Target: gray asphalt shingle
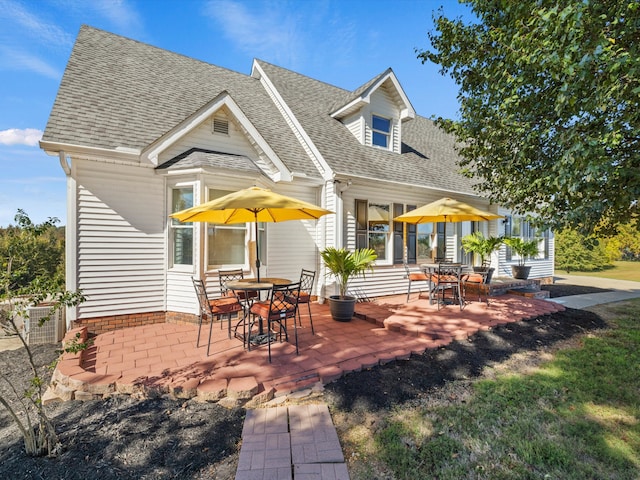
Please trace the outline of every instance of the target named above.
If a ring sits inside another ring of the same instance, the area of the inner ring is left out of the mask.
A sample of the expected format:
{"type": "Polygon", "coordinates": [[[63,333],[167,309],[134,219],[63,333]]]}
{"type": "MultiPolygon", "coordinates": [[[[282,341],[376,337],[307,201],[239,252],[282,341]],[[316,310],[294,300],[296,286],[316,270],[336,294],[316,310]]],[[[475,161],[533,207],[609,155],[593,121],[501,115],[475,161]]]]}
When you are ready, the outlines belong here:
{"type": "MultiPolygon", "coordinates": [[[[318,172],[258,79],[87,26],[82,25],[67,66],[43,136],[44,141],[111,149],[123,147],[143,150],[220,94],[226,91],[290,170],[319,178],[318,172]]],[[[329,116],[333,111],[356,97],[380,76],[370,80],[351,92],[262,61],[257,61],[335,173],[445,190],[472,193],[472,182],[459,173],[453,137],[440,130],[432,121],[420,116],[403,124],[403,153],[399,154],[363,145],[337,120],[329,116]]]]}

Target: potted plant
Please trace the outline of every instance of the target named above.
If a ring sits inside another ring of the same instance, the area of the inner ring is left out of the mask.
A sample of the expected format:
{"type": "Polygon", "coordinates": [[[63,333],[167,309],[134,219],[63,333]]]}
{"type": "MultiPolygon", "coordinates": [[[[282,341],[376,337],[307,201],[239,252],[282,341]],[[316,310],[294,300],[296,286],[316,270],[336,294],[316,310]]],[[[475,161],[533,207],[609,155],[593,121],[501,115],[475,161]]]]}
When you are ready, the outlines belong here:
{"type": "Polygon", "coordinates": [[[508,237],[504,239],[504,243],[511,248],[514,253],[518,255],[518,265],[511,265],[512,271],[512,276],[517,279],[527,279],[530,272],[531,267],[526,265],[527,258],[536,256],[538,253],[538,240],[534,239],[526,241],[519,237],[508,237]]]}
{"type": "Polygon", "coordinates": [[[498,250],[503,242],[503,238],[491,236],[487,238],[480,231],[467,235],[461,239],[462,247],[465,252],[474,254],[480,257],[481,266],[474,266],[473,269],[477,272],[486,272],[484,283],[490,283],[495,268],[490,268],[491,260],[491,256],[493,252],[498,250]]]}
{"type": "Polygon", "coordinates": [[[344,248],[337,249],[333,247],[329,247],[321,252],[321,256],[329,273],[335,277],[339,292],[339,295],[329,296],[329,301],[330,309],[333,319],[339,321],[349,321],[353,317],[355,306],[356,298],[352,296],[347,296],[348,286],[350,281],[360,275],[364,277],[366,270],[373,270],[373,263],[377,257],[375,250],[367,248],[350,251],[344,248]]]}

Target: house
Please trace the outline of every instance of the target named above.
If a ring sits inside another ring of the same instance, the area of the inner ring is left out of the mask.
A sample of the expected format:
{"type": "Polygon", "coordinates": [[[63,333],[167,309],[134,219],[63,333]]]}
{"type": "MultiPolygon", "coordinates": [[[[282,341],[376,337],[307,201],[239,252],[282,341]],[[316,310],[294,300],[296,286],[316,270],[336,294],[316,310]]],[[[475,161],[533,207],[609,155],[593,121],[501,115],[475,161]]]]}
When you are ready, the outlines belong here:
{"type": "MultiPolygon", "coordinates": [[[[379,255],[374,273],[353,286],[370,297],[406,292],[403,258],[414,264],[430,259],[447,241],[447,252],[455,252],[456,260],[472,261],[460,256],[460,237],[476,228],[496,236],[511,228],[513,235],[531,235],[522,219],[476,223],[407,225],[391,220],[397,215],[447,195],[485,210],[506,215],[510,213],[474,193],[471,180],[459,174],[453,139],[430,120],[417,115],[391,68],[351,92],[256,59],[248,76],[90,27],[82,26],[63,77],[40,145],[48,154],[57,156],[67,177],[67,288],[83,290],[88,301],[66,313],[69,323],[86,324],[94,331],[152,322],[191,320],[198,310],[191,277],[204,278],[212,295],[218,293],[217,269],[240,266],[251,274],[255,237],[250,225],[182,224],[169,218],[168,214],[254,184],[308,201],[335,212],[316,221],[297,221],[260,225],[261,275],[297,279],[302,267],[318,271],[317,294],[321,300],[335,291],[323,273],[319,252],[324,246],[373,247],[379,255]]],[[[550,277],[553,273],[553,238],[547,235],[541,243],[539,259],[531,261],[534,277],[550,277]]],[[[498,275],[509,275],[510,260],[504,247],[494,260],[498,275]]]]}

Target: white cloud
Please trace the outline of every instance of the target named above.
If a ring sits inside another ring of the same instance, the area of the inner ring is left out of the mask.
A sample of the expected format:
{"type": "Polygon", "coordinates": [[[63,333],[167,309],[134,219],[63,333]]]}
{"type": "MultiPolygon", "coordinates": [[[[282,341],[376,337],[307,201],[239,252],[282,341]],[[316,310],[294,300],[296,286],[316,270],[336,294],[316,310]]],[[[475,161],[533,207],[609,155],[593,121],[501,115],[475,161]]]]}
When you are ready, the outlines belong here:
{"type": "Polygon", "coordinates": [[[29,128],[27,129],[11,129],[0,131],[0,145],[18,145],[37,146],[43,134],[42,130],[29,128]]]}
{"type": "Polygon", "coordinates": [[[21,27],[21,31],[26,32],[33,37],[37,38],[41,43],[49,46],[54,45],[61,46],[66,48],[73,44],[73,36],[69,34],[57,26],[43,21],[23,7],[20,3],[10,0],[0,0],[0,16],[4,16],[16,24],[21,27]]]}
{"type": "Polygon", "coordinates": [[[0,47],[0,64],[6,69],[8,68],[14,70],[27,70],[56,80],[61,77],[61,73],[54,67],[50,65],[43,60],[33,55],[22,51],[18,51],[0,47]]]}
{"type": "MultiPolygon", "coordinates": [[[[251,11],[242,3],[232,0],[209,0],[204,9],[204,13],[219,24],[230,41],[235,42],[240,49],[253,56],[266,57],[293,67],[299,56],[299,52],[305,42],[303,36],[298,30],[300,25],[304,25],[304,21],[296,15],[291,5],[282,4],[282,8],[278,9],[278,4],[271,2],[260,11],[251,11]]],[[[252,2],[252,6],[260,5],[252,2]]]]}
{"type": "Polygon", "coordinates": [[[86,6],[92,7],[98,13],[123,30],[130,32],[139,31],[142,27],[142,22],[139,15],[133,6],[126,0],[95,0],[86,6]]]}

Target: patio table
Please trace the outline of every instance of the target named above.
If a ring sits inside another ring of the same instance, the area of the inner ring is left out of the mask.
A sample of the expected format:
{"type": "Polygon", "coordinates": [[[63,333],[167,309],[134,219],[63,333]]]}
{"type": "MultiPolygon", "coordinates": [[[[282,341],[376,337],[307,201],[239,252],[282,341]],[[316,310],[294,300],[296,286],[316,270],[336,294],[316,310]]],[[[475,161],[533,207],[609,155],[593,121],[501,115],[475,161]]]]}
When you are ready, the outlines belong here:
{"type": "Polygon", "coordinates": [[[436,300],[439,308],[440,303],[445,304],[444,297],[444,291],[448,288],[453,288],[454,294],[457,298],[459,304],[462,310],[465,301],[462,289],[462,281],[463,271],[469,268],[467,265],[459,263],[433,263],[421,264],[420,266],[427,276],[428,280],[429,296],[430,305],[436,300]],[[442,302],[437,298],[440,291],[442,294],[442,302]]]}
{"type": "MultiPolygon", "coordinates": [[[[259,298],[262,291],[270,291],[274,285],[287,285],[292,283],[290,279],[275,277],[262,277],[259,282],[256,278],[247,278],[230,281],[225,283],[226,288],[233,291],[243,291],[248,302],[247,307],[244,312],[243,318],[239,320],[234,329],[234,335],[238,337],[237,330],[240,323],[246,326],[246,321],[255,298],[259,298]],[[258,297],[249,294],[257,292],[258,297]]],[[[264,335],[262,319],[259,320],[259,334],[255,338],[255,343],[263,343],[266,336],[264,335]]],[[[246,340],[246,335],[242,335],[243,346],[246,340]]]]}

